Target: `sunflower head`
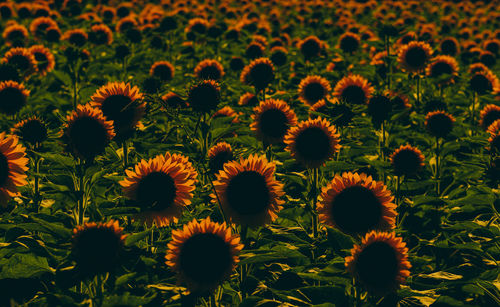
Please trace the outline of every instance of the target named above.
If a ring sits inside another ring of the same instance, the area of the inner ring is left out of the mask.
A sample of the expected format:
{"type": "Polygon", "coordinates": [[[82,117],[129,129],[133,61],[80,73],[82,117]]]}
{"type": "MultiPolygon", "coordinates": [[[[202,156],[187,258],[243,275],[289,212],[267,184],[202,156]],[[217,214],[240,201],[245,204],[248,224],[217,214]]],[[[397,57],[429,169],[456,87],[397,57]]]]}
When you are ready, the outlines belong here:
{"type": "Polygon", "coordinates": [[[229,64],[231,70],[237,72],[242,70],[245,66],[243,59],[241,57],[233,56],[230,61],[229,64]]]}
{"type": "Polygon", "coordinates": [[[98,273],[112,272],[116,266],[120,259],[120,255],[123,251],[124,246],[124,242],[126,235],[123,234],[123,228],[119,227],[118,221],[111,220],[106,223],[87,223],[81,226],[76,227],[73,231],[73,236],[72,253],[77,267],[82,274],[87,277],[91,277],[98,273]]]}
{"type": "Polygon", "coordinates": [[[425,125],[430,134],[436,137],[445,137],[452,131],[455,120],[453,116],[443,111],[435,111],[433,112],[429,112],[426,117],[425,125]]]}
{"type": "Polygon", "coordinates": [[[220,142],[215,145],[209,149],[208,154],[209,164],[209,168],[212,173],[217,173],[223,169],[224,164],[230,161],[234,160],[234,157],[231,145],[225,142],[220,142]]]}
{"type": "Polygon", "coordinates": [[[195,75],[200,79],[202,79],[221,80],[225,73],[222,65],[217,60],[211,59],[207,59],[198,63],[194,70],[195,75]]]}
{"type": "Polygon", "coordinates": [[[409,99],[406,95],[393,91],[385,91],[384,94],[385,95],[391,100],[392,108],[392,109],[396,110],[400,110],[407,109],[411,108],[411,104],[409,103],[409,99]]]}
{"type": "Polygon", "coordinates": [[[406,279],[410,274],[409,270],[412,266],[408,260],[408,250],[405,244],[400,237],[396,237],[394,232],[389,233],[373,231],[365,235],[360,245],[355,245],[351,250],[351,255],[345,258],[345,265],[347,269],[370,293],[378,295],[383,295],[398,289],[400,285],[404,283],[406,279]]]}
{"type": "Polygon", "coordinates": [[[52,27],[48,27],[45,32],[45,39],[50,42],[59,42],[62,36],[62,34],[60,30],[57,26],[50,26],[52,27]]]}
{"type": "Polygon", "coordinates": [[[62,37],[63,40],[67,40],[70,44],[75,46],[78,47],[82,47],[87,43],[88,39],[88,35],[84,30],[80,29],[73,29],[65,32],[62,37]]]}
{"type": "Polygon", "coordinates": [[[337,83],[334,89],[333,96],[350,104],[363,104],[367,103],[370,98],[375,90],[368,81],[368,80],[363,77],[359,75],[349,75],[344,77],[339,81],[337,83]]]}
{"type": "Polygon", "coordinates": [[[37,71],[37,67],[36,60],[32,53],[30,53],[29,49],[23,48],[17,47],[19,48],[13,48],[8,51],[4,56],[2,60],[3,63],[7,63],[11,65],[17,69],[19,73],[25,77],[27,77],[37,71]]]}
{"type": "Polygon", "coordinates": [[[325,43],[315,36],[310,36],[300,41],[299,42],[297,46],[298,48],[301,52],[306,60],[311,60],[315,58],[320,56],[321,51],[326,47],[325,43]]]}
{"type": "Polygon", "coordinates": [[[455,79],[458,75],[459,68],[458,63],[453,57],[445,55],[440,55],[431,59],[431,63],[427,66],[426,71],[427,76],[438,80],[438,84],[443,85],[454,83],[455,79]]]}
{"type": "Polygon", "coordinates": [[[393,202],[394,198],[384,184],[375,180],[363,173],[352,173],[343,173],[342,176],[337,175],[327,186],[323,188],[317,205],[320,221],[327,225],[335,227],[347,234],[352,235],[362,235],[371,230],[389,230],[395,228],[396,206],[393,202]]]}
{"type": "Polygon", "coordinates": [[[440,50],[442,54],[452,56],[456,56],[460,51],[460,45],[456,38],[452,37],[447,37],[443,39],[442,39],[439,46],[440,50]]]}
{"type": "Polygon", "coordinates": [[[5,81],[11,81],[20,82],[21,80],[20,75],[16,68],[12,65],[7,63],[1,63],[0,61],[0,82],[5,81]]]}
{"type": "Polygon", "coordinates": [[[289,128],[295,126],[297,123],[297,118],[294,111],[289,106],[286,102],[278,99],[269,99],[261,102],[258,106],[254,108],[254,114],[251,116],[253,121],[250,126],[252,130],[256,132],[258,138],[268,144],[282,143],[285,136],[289,128]]]}
{"type": "Polygon", "coordinates": [[[180,108],[186,106],[186,103],[182,97],[181,98],[178,94],[171,92],[168,93],[162,96],[163,103],[167,106],[171,108],[180,108]]]}
{"type": "Polygon", "coordinates": [[[421,152],[418,148],[407,145],[401,145],[400,148],[396,149],[392,154],[390,158],[394,173],[398,176],[411,176],[416,174],[424,165],[424,157],[421,152]]]}
{"type": "Polygon", "coordinates": [[[500,51],[500,39],[494,38],[490,39],[488,39],[484,41],[483,45],[484,49],[496,55],[498,55],[500,51]]]}
{"type": "Polygon", "coordinates": [[[498,119],[500,119],[500,106],[493,104],[488,104],[481,110],[480,115],[480,119],[479,123],[482,128],[486,130],[492,123],[498,119]]]}
{"type": "Polygon", "coordinates": [[[489,148],[488,149],[492,152],[496,153],[500,153],[500,119],[497,119],[488,127],[487,131],[490,135],[489,139],[488,140],[489,144],[489,148]]]}
{"type": "Polygon", "coordinates": [[[173,65],[170,62],[166,61],[158,61],[153,64],[150,69],[150,76],[152,76],[158,78],[162,81],[167,82],[172,80],[173,79],[175,70],[173,65]]]}
{"type": "Polygon", "coordinates": [[[238,117],[239,115],[238,113],[233,110],[230,106],[226,106],[216,111],[211,117],[212,118],[216,118],[227,117],[232,118],[234,119],[230,122],[233,123],[238,123],[239,121],[238,117]]]}
{"type": "Polygon", "coordinates": [[[277,66],[281,66],[285,65],[287,61],[288,51],[287,49],[281,46],[275,46],[270,50],[271,54],[270,59],[273,63],[273,64],[277,66]]]}
{"type": "Polygon", "coordinates": [[[419,41],[413,41],[399,48],[398,55],[398,62],[403,69],[409,72],[416,73],[422,72],[425,68],[432,54],[432,49],[429,44],[419,41]]]}
{"type": "Polygon", "coordinates": [[[28,37],[28,30],[22,25],[16,23],[5,28],[3,32],[2,36],[6,42],[7,45],[17,47],[23,47],[25,44],[25,42],[28,37]]]}
{"type": "Polygon", "coordinates": [[[168,250],[165,257],[167,265],[178,274],[179,280],[185,283],[190,292],[197,295],[201,295],[212,291],[230,276],[239,261],[238,254],[243,248],[238,235],[233,235],[230,228],[225,223],[219,224],[211,221],[209,217],[199,223],[195,219],[180,229],[172,231],[172,239],[168,245],[168,250]]]}
{"type": "Polygon", "coordinates": [[[91,97],[91,105],[99,108],[107,119],[113,121],[116,134],[117,140],[123,140],[130,137],[138,123],[145,113],[146,104],[141,101],[143,96],[140,92],[138,87],[122,82],[110,82],[97,90],[91,97]]]}
{"type": "Polygon", "coordinates": [[[184,207],[191,203],[192,193],[195,188],[195,181],[193,177],[197,175],[190,164],[183,163],[179,157],[168,154],[166,155],[160,155],[148,160],[142,160],[135,166],[134,170],[125,170],[127,176],[120,184],[126,197],[130,199],[139,207],[140,211],[134,218],[140,220],[149,225],[155,224],[160,227],[168,225],[172,222],[176,222],[181,214],[184,207]]]}
{"type": "Polygon", "coordinates": [[[35,116],[28,118],[16,123],[12,129],[13,134],[17,135],[19,137],[24,141],[34,146],[36,146],[40,144],[46,140],[48,136],[48,130],[46,124],[42,120],[35,116]]]}
{"type": "Polygon", "coordinates": [[[372,121],[375,126],[379,126],[385,121],[389,119],[391,114],[390,113],[392,110],[392,103],[390,99],[385,95],[381,94],[382,95],[376,95],[371,97],[368,101],[368,112],[372,117],[372,121]]]}
{"type": "Polygon", "coordinates": [[[318,117],[317,118],[299,122],[298,125],[289,129],[285,137],[284,142],[287,146],[286,148],[296,160],[308,168],[314,168],[319,167],[332,158],[334,154],[340,150],[340,136],[337,132],[336,128],[325,119],[318,117]]]}
{"type": "Polygon", "coordinates": [[[10,198],[19,195],[17,188],[19,186],[23,186],[27,184],[25,171],[29,170],[27,166],[29,159],[25,157],[25,149],[22,145],[18,143],[18,138],[15,136],[8,136],[4,133],[0,133],[0,205],[5,206],[10,198]]]}
{"type": "Polygon", "coordinates": [[[233,161],[225,163],[222,170],[216,175],[217,179],[214,183],[216,194],[211,195],[213,202],[219,201],[225,213],[233,222],[244,225],[253,226],[260,226],[271,222],[277,218],[277,212],[281,210],[284,201],[280,199],[284,194],[282,184],[274,179],[275,164],[268,162],[266,158],[253,155],[239,161],[233,161]]]}
{"type": "Polygon", "coordinates": [[[191,87],[188,92],[188,100],[187,98],[189,104],[195,112],[207,113],[212,111],[216,109],[221,100],[220,87],[216,81],[212,80],[202,80],[196,84],[191,87]]]}
{"type": "Polygon", "coordinates": [[[331,92],[331,87],[329,82],[324,78],[319,76],[313,75],[315,76],[309,76],[301,80],[299,87],[299,100],[305,104],[310,106],[314,104],[320,100],[325,99],[327,95],[331,92]]]}
{"type": "Polygon", "coordinates": [[[361,39],[359,35],[355,33],[349,32],[347,32],[340,36],[339,40],[338,47],[346,53],[352,53],[357,50],[360,46],[360,43],[361,39]]]}
{"type": "Polygon", "coordinates": [[[20,111],[26,104],[30,91],[26,90],[23,84],[13,81],[4,81],[0,83],[0,112],[7,115],[13,115],[20,111]]]}
{"type": "Polygon", "coordinates": [[[245,57],[248,59],[254,59],[259,58],[263,56],[265,51],[265,45],[264,47],[261,43],[254,41],[247,45],[245,52],[245,57]]]}
{"type": "Polygon", "coordinates": [[[275,69],[273,64],[271,60],[267,58],[259,58],[254,60],[248,65],[244,68],[240,76],[240,80],[242,83],[254,86],[257,91],[263,90],[273,81],[275,77],[274,73],[275,69]]]}
{"type": "Polygon", "coordinates": [[[241,96],[238,102],[238,105],[243,106],[249,105],[250,106],[255,106],[259,104],[259,102],[258,98],[255,94],[247,92],[241,96]]]}
{"type": "Polygon", "coordinates": [[[469,81],[469,87],[475,92],[480,95],[488,93],[494,91],[498,91],[500,87],[500,82],[496,75],[488,69],[488,70],[479,71],[473,74],[469,81]]]}
{"type": "Polygon", "coordinates": [[[51,18],[47,17],[40,16],[42,17],[35,18],[31,23],[29,28],[32,35],[38,38],[44,38],[46,34],[47,29],[53,27],[58,28],[58,23],[51,18]]]}
{"type": "Polygon", "coordinates": [[[110,45],[113,41],[113,34],[111,30],[107,25],[103,24],[96,24],[91,27],[89,35],[89,41],[94,44],[99,45],[110,45]]]}
{"type": "Polygon", "coordinates": [[[33,54],[34,57],[36,61],[38,72],[43,76],[44,76],[49,72],[53,70],[55,66],[55,60],[54,56],[50,51],[49,49],[42,45],[36,45],[29,48],[30,53],[33,54]]]}

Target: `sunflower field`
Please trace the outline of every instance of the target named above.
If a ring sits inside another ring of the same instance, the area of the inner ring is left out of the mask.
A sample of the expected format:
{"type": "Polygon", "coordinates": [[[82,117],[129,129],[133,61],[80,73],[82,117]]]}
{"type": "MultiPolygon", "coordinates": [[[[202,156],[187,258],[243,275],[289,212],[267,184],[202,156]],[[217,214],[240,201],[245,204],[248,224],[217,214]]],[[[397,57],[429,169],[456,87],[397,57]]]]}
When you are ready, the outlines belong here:
{"type": "Polygon", "coordinates": [[[500,36],[499,1],[426,0],[422,1],[329,0],[128,0],[4,0],[0,2],[0,280],[0,306],[342,306],[500,306],[500,36]]]}

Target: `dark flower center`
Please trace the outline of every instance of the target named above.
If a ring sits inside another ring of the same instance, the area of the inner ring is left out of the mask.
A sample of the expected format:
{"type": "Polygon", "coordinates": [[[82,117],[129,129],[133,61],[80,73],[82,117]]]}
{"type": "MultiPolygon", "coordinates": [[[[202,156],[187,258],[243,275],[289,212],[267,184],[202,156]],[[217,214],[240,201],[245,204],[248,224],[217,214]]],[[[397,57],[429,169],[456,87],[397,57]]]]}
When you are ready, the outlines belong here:
{"type": "Polygon", "coordinates": [[[356,271],[361,281],[368,286],[375,289],[388,289],[395,283],[398,272],[398,260],[394,248],[384,242],[374,242],[363,248],[356,261],[356,271]]]}
{"type": "Polygon", "coordinates": [[[252,67],[250,71],[250,83],[255,86],[258,90],[264,89],[269,83],[273,81],[274,77],[272,66],[263,62],[252,67]]]}
{"type": "Polygon", "coordinates": [[[160,65],[156,66],[153,72],[153,74],[154,76],[159,78],[163,81],[168,81],[172,79],[172,72],[171,68],[167,65],[160,65]]]}
{"type": "Polygon", "coordinates": [[[99,121],[92,117],[78,117],[71,125],[69,129],[69,140],[76,154],[88,160],[92,159],[97,155],[103,152],[108,142],[108,133],[106,129],[99,121]]]}
{"type": "Polygon", "coordinates": [[[43,123],[38,120],[29,120],[19,129],[21,136],[23,140],[29,143],[34,144],[43,142],[47,137],[47,129],[43,123]]]}
{"type": "Polygon", "coordinates": [[[266,210],[269,206],[271,196],[265,177],[261,174],[255,171],[243,171],[231,179],[227,187],[226,192],[227,201],[233,210],[242,215],[253,215],[261,213],[266,210]]]}
{"type": "Polygon", "coordinates": [[[189,103],[195,111],[208,112],[208,111],[216,109],[218,104],[220,100],[220,94],[218,90],[212,85],[208,83],[203,83],[199,85],[192,88],[189,93],[188,98],[189,103]]]}
{"type": "Polygon", "coordinates": [[[252,44],[248,46],[245,52],[245,56],[250,59],[254,59],[262,56],[263,54],[262,48],[260,45],[256,44],[252,44]]]}
{"type": "Polygon", "coordinates": [[[15,67],[14,67],[10,64],[4,63],[6,64],[0,64],[0,81],[3,81],[10,80],[19,82],[19,75],[15,67]]]}
{"type": "Polygon", "coordinates": [[[141,179],[138,185],[136,193],[136,198],[144,211],[161,211],[170,207],[173,205],[176,195],[177,190],[174,179],[169,175],[163,172],[152,172],[141,179]]]}
{"type": "Polygon", "coordinates": [[[278,109],[268,109],[261,114],[259,120],[258,124],[261,131],[264,136],[268,136],[272,138],[279,138],[279,139],[283,138],[286,133],[288,129],[288,120],[284,112],[278,109]]]}
{"type": "Polygon", "coordinates": [[[3,187],[6,182],[8,178],[9,174],[9,167],[7,158],[4,154],[0,152],[0,188],[2,185],[3,187]]]}
{"type": "Polygon", "coordinates": [[[374,122],[378,124],[389,118],[392,106],[390,99],[382,95],[378,95],[373,97],[369,100],[368,109],[369,114],[371,115],[374,122]]]}
{"type": "Polygon", "coordinates": [[[210,66],[206,66],[201,69],[199,76],[202,79],[206,79],[217,80],[221,78],[221,73],[219,69],[215,66],[211,65],[210,66]]]}
{"type": "Polygon", "coordinates": [[[21,30],[13,30],[15,31],[11,31],[8,35],[8,40],[14,42],[16,42],[25,39],[24,34],[21,30]]]}
{"type": "Polygon", "coordinates": [[[46,69],[47,68],[49,64],[47,56],[43,53],[41,52],[35,52],[34,55],[36,62],[37,60],[37,65],[38,69],[42,71],[46,69]]]}
{"type": "Polygon", "coordinates": [[[495,121],[498,119],[500,119],[500,109],[494,109],[488,112],[487,112],[483,118],[483,128],[486,129],[495,121]]]}
{"type": "Polygon", "coordinates": [[[348,35],[342,39],[340,43],[340,47],[343,51],[347,52],[351,52],[355,51],[358,47],[359,45],[359,41],[354,37],[348,35]]]}
{"type": "Polygon", "coordinates": [[[313,39],[309,39],[302,44],[302,46],[301,50],[304,55],[307,59],[315,56],[319,55],[320,50],[320,46],[317,41],[313,39]]]}
{"type": "Polygon", "coordinates": [[[431,75],[434,77],[438,77],[445,74],[451,75],[453,71],[451,65],[445,62],[438,62],[431,66],[431,75]]]}
{"type": "Polygon", "coordinates": [[[327,159],[331,151],[330,139],[328,135],[321,128],[317,127],[309,127],[300,132],[297,136],[295,142],[295,149],[297,153],[303,160],[307,162],[312,161],[322,161],[327,159]]]}
{"type": "Polygon", "coordinates": [[[443,54],[448,55],[454,56],[457,52],[457,47],[454,41],[450,40],[446,40],[441,43],[441,49],[443,54]]]}
{"type": "Polygon", "coordinates": [[[12,115],[18,112],[26,103],[26,99],[22,92],[18,89],[13,87],[7,87],[0,91],[0,112],[4,113],[8,115],[12,115]]]}
{"type": "Polygon", "coordinates": [[[453,123],[450,117],[444,114],[435,114],[428,119],[427,123],[427,127],[430,133],[435,136],[440,137],[444,137],[451,132],[453,125],[453,123]]]}
{"type": "Polygon", "coordinates": [[[104,30],[99,29],[99,30],[91,32],[89,35],[89,38],[93,43],[98,44],[106,44],[108,41],[108,35],[106,31],[104,30]]]}
{"type": "Polygon", "coordinates": [[[122,129],[132,128],[131,127],[133,123],[135,115],[135,107],[130,97],[123,95],[112,95],[104,99],[101,109],[104,115],[109,119],[114,121],[114,125],[116,133],[120,133],[122,129]]]}
{"type": "Polygon", "coordinates": [[[346,126],[349,124],[354,116],[354,114],[348,106],[342,104],[338,104],[333,106],[330,114],[332,121],[336,126],[342,126],[340,127],[346,126]]]}
{"type": "Polygon", "coordinates": [[[176,108],[180,107],[184,105],[184,101],[180,96],[174,95],[165,100],[166,105],[170,106],[168,107],[176,108]]]}
{"type": "Polygon", "coordinates": [[[470,83],[470,85],[472,89],[480,94],[484,94],[492,90],[492,85],[490,81],[487,77],[482,74],[476,74],[471,78],[470,83]]]}
{"type": "Polygon", "coordinates": [[[106,228],[90,228],[82,231],[78,236],[75,241],[74,251],[77,264],[81,269],[82,273],[86,274],[100,272],[105,272],[110,271],[114,267],[121,248],[120,238],[112,229],[106,228]]]}
{"type": "Polygon", "coordinates": [[[199,283],[210,284],[217,283],[223,279],[225,274],[232,269],[233,261],[230,246],[226,243],[224,239],[217,235],[209,233],[202,233],[200,234],[195,234],[185,241],[180,250],[179,259],[179,263],[180,269],[185,276],[190,279],[199,283]]]}
{"type": "Polygon", "coordinates": [[[8,63],[13,65],[15,67],[22,72],[24,72],[31,68],[31,62],[26,56],[19,54],[15,54],[17,55],[13,55],[8,61],[8,63]]]}
{"type": "Polygon", "coordinates": [[[86,38],[83,34],[79,33],[73,33],[69,38],[69,42],[74,45],[81,47],[85,44],[87,39],[86,38]]]}
{"type": "Polygon", "coordinates": [[[325,90],[324,86],[320,83],[316,82],[312,82],[312,83],[307,84],[304,90],[304,95],[308,101],[313,104],[320,100],[324,98],[325,94],[325,90]]]}
{"type": "Polygon", "coordinates": [[[331,212],[333,219],[340,230],[350,234],[363,234],[375,228],[380,222],[382,218],[382,204],[373,192],[367,188],[362,186],[352,186],[344,189],[334,198],[331,208],[331,212]]]}
{"type": "Polygon", "coordinates": [[[216,173],[223,169],[224,164],[232,160],[233,160],[233,155],[231,151],[222,151],[217,153],[214,157],[210,158],[209,164],[210,170],[214,173],[216,173]]]}
{"type": "Polygon", "coordinates": [[[414,47],[410,49],[406,53],[405,57],[405,61],[407,65],[414,69],[422,69],[425,65],[426,60],[427,62],[427,56],[425,51],[420,47],[414,47]]]}
{"type": "Polygon", "coordinates": [[[396,175],[411,175],[416,173],[420,167],[420,163],[421,163],[419,155],[414,151],[409,149],[405,149],[398,152],[393,158],[393,164],[394,170],[396,175]]]}
{"type": "Polygon", "coordinates": [[[350,85],[345,88],[342,92],[341,96],[347,103],[356,104],[361,104],[365,103],[366,96],[364,90],[360,87],[356,85],[350,85]]]}

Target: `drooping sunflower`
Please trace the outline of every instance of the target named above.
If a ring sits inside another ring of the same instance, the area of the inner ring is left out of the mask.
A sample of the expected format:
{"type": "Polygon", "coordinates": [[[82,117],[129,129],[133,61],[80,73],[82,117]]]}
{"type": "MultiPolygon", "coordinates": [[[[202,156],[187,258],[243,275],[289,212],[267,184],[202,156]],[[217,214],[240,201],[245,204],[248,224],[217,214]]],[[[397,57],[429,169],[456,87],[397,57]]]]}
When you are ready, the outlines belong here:
{"type": "Polygon", "coordinates": [[[2,36],[8,46],[23,47],[25,44],[25,42],[28,37],[28,31],[25,26],[16,23],[5,28],[5,29],[2,34],[2,36]]]}
{"type": "Polygon", "coordinates": [[[224,164],[230,161],[234,160],[234,157],[231,145],[225,142],[220,142],[210,148],[208,152],[209,166],[210,171],[215,174],[224,169],[223,168],[224,164]]]}
{"type": "Polygon", "coordinates": [[[8,136],[3,131],[0,135],[0,205],[5,206],[10,198],[20,195],[16,187],[27,185],[27,181],[26,180],[27,176],[25,173],[28,169],[27,165],[29,161],[29,159],[25,157],[25,149],[22,145],[18,143],[18,138],[15,136],[8,136]]]}
{"type": "Polygon", "coordinates": [[[480,95],[482,95],[491,92],[495,92],[500,91],[500,82],[497,76],[493,72],[489,70],[480,71],[473,74],[469,81],[469,87],[475,92],[480,95]]]}
{"type": "Polygon", "coordinates": [[[499,119],[500,119],[500,106],[493,104],[488,104],[481,110],[480,115],[480,119],[479,123],[482,128],[486,130],[493,122],[499,119]]]}
{"type": "Polygon", "coordinates": [[[126,235],[123,234],[123,228],[119,227],[118,221],[111,220],[105,223],[86,223],[73,229],[72,255],[76,263],[76,267],[81,274],[86,277],[90,277],[100,273],[112,272],[120,260],[120,257],[123,251],[126,235]]]}
{"type": "Polygon", "coordinates": [[[113,34],[111,30],[107,25],[103,24],[96,24],[91,27],[89,35],[89,41],[94,44],[99,45],[110,45],[113,41],[113,34]]]}
{"type": "Polygon", "coordinates": [[[415,73],[421,73],[425,68],[432,55],[432,49],[429,44],[419,41],[413,41],[409,43],[400,47],[397,59],[402,69],[408,72],[415,73]]]}
{"type": "Polygon", "coordinates": [[[243,106],[247,105],[254,106],[258,105],[259,103],[258,97],[255,94],[247,92],[241,96],[238,102],[238,105],[243,106]]]}
{"type": "Polygon", "coordinates": [[[323,188],[317,206],[320,221],[325,224],[337,228],[343,232],[350,235],[363,235],[371,230],[392,230],[395,226],[396,206],[393,202],[394,198],[391,193],[383,183],[372,179],[372,177],[362,173],[361,174],[348,172],[341,175],[337,175],[327,186],[323,188]]]}
{"type": "Polygon", "coordinates": [[[402,145],[394,151],[390,157],[390,159],[395,175],[400,176],[411,176],[416,174],[424,165],[424,156],[418,148],[407,145],[402,145]]]}
{"type": "Polygon", "coordinates": [[[275,220],[284,203],[280,198],[284,195],[283,185],[274,178],[275,168],[275,164],[267,161],[265,157],[255,155],[251,155],[246,159],[241,158],[240,161],[232,161],[224,164],[223,169],[216,175],[217,180],[213,183],[218,197],[214,194],[211,195],[213,202],[219,201],[225,214],[232,222],[244,225],[253,226],[259,226],[267,224],[275,220]]]}
{"type": "Polygon", "coordinates": [[[29,96],[30,91],[26,90],[23,84],[13,81],[4,81],[0,83],[0,113],[8,115],[13,115],[20,111],[26,104],[29,96]]]}
{"type": "Polygon", "coordinates": [[[309,168],[314,168],[319,167],[332,158],[334,154],[338,152],[341,146],[339,138],[340,136],[337,132],[336,128],[325,119],[318,117],[317,118],[299,122],[297,126],[290,128],[284,138],[284,142],[287,146],[285,149],[291,153],[292,157],[305,166],[309,168]]]}
{"type": "Polygon", "coordinates": [[[147,160],[141,160],[135,167],[133,171],[129,170],[125,170],[127,177],[119,183],[123,188],[124,195],[135,202],[140,207],[140,211],[134,218],[143,221],[150,226],[155,224],[159,227],[163,227],[168,225],[172,222],[177,222],[178,218],[182,213],[183,208],[190,204],[195,186],[194,174],[190,168],[179,160],[179,156],[159,155],[154,158],[147,160]]]}
{"type": "Polygon", "coordinates": [[[174,76],[175,72],[175,68],[174,67],[170,62],[166,61],[156,61],[151,67],[149,72],[151,76],[159,78],[162,81],[167,82],[172,80],[174,76]]]}
{"type": "Polygon", "coordinates": [[[209,79],[218,81],[221,80],[225,73],[223,67],[220,63],[220,62],[214,59],[207,59],[198,63],[194,70],[195,75],[200,79],[209,79]]]}
{"type": "Polygon", "coordinates": [[[30,53],[29,49],[25,48],[17,47],[18,48],[13,48],[6,52],[2,60],[3,63],[7,63],[11,65],[16,68],[19,72],[21,74],[26,78],[37,71],[37,66],[35,57],[30,53]]]}
{"type": "Polygon", "coordinates": [[[340,36],[338,44],[338,47],[346,53],[352,53],[357,50],[360,46],[361,39],[359,35],[355,33],[350,32],[346,32],[340,36]]]}
{"type": "Polygon", "coordinates": [[[63,40],[67,40],[69,43],[78,47],[82,47],[87,43],[88,39],[88,34],[82,29],[72,29],[67,31],[66,31],[63,35],[61,39],[63,40]]]}
{"type": "Polygon", "coordinates": [[[40,144],[46,140],[48,136],[48,130],[46,124],[40,119],[36,115],[31,117],[23,120],[15,124],[12,129],[12,133],[16,135],[25,142],[26,142],[34,146],[36,146],[40,144]]]}
{"type": "Polygon", "coordinates": [[[349,75],[344,77],[339,81],[337,83],[334,89],[333,95],[339,99],[351,104],[365,104],[374,92],[375,91],[367,79],[359,75],[349,75]]]}
{"type": "Polygon", "coordinates": [[[106,147],[115,135],[113,127],[113,121],[106,118],[101,110],[88,104],[86,105],[79,105],[76,110],[67,116],[67,121],[63,128],[63,139],[66,145],[67,152],[71,153],[75,156],[87,160],[92,160],[98,155],[104,152],[106,147]]]}
{"type": "Polygon", "coordinates": [[[274,79],[274,73],[275,69],[273,64],[271,60],[267,58],[259,58],[254,60],[248,65],[244,68],[240,76],[240,81],[245,84],[251,85],[255,87],[256,91],[264,90],[274,79]]]}
{"type": "Polygon", "coordinates": [[[299,85],[299,100],[305,104],[310,106],[314,104],[320,100],[325,99],[327,95],[331,92],[331,87],[329,82],[324,78],[320,76],[312,75],[314,76],[307,76],[306,78],[302,79],[299,85]]]}
{"type": "Polygon", "coordinates": [[[267,99],[254,108],[254,114],[250,115],[253,121],[250,126],[251,130],[256,132],[258,138],[264,142],[270,144],[282,143],[285,136],[290,127],[297,125],[297,117],[295,113],[285,101],[277,99],[267,99]]]}
{"type": "Polygon", "coordinates": [[[379,295],[383,295],[398,289],[400,285],[404,283],[410,274],[409,270],[412,266],[408,260],[408,249],[400,237],[396,237],[394,232],[389,233],[372,231],[364,236],[360,245],[355,245],[351,250],[351,255],[345,258],[345,265],[347,269],[356,279],[362,283],[369,292],[379,295]]]}
{"type": "Polygon", "coordinates": [[[97,90],[91,97],[91,104],[101,109],[105,117],[114,122],[114,129],[118,140],[122,140],[128,138],[132,133],[142,117],[145,114],[146,104],[140,101],[143,96],[140,92],[138,87],[122,82],[110,82],[97,90]]]}
{"type": "Polygon", "coordinates": [[[168,250],[166,254],[166,264],[176,272],[180,281],[184,282],[191,293],[196,294],[202,294],[212,291],[224,281],[229,278],[236,267],[239,260],[238,254],[243,248],[243,244],[241,244],[239,235],[231,233],[231,228],[224,223],[220,224],[211,221],[209,217],[199,222],[194,219],[182,228],[177,230],[172,230],[172,239],[168,244],[168,250]]]}
{"type": "Polygon", "coordinates": [[[455,120],[453,116],[443,111],[432,111],[434,112],[429,112],[426,116],[425,126],[431,135],[438,137],[445,137],[452,131],[455,120]]]}
{"type": "Polygon", "coordinates": [[[54,56],[49,49],[42,45],[35,45],[31,47],[30,46],[29,50],[31,54],[35,57],[36,62],[38,71],[40,75],[44,76],[49,72],[53,70],[55,66],[55,60],[54,56]]]}
{"type": "Polygon", "coordinates": [[[433,58],[429,64],[426,69],[426,75],[432,78],[438,79],[438,84],[443,85],[454,83],[455,79],[458,75],[459,68],[458,63],[453,57],[445,55],[440,55],[433,58]],[[449,78],[443,79],[443,75],[449,76],[449,78]]]}
{"type": "Polygon", "coordinates": [[[220,92],[220,86],[216,81],[212,80],[203,80],[198,83],[192,86],[191,87],[188,92],[188,101],[189,105],[194,111],[198,112],[207,113],[215,110],[220,102],[221,97],[220,92]]]}
{"type": "Polygon", "coordinates": [[[229,117],[234,119],[230,122],[233,123],[238,123],[239,121],[238,116],[240,115],[229,106],[226,106],[216,111],[211,117],[212,118],[229,117]]]}

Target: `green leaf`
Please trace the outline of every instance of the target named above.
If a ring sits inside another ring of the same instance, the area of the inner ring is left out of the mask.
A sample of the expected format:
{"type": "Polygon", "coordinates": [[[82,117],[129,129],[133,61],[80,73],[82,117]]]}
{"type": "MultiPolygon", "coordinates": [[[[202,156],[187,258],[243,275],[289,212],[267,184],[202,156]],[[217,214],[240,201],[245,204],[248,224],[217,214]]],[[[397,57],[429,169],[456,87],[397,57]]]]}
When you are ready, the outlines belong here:
{"type": "Polygon", "coordinates": [[[44,274],[49,273],[53,274],[56,271],[49,267],[49,266],[46,258],[40,257],[30,254],[16,254],[9,258],[3,267],[0,276],[1,279],[8,278],[16,279],[25,278],[35,278],[39,277],[44,274]]]}

